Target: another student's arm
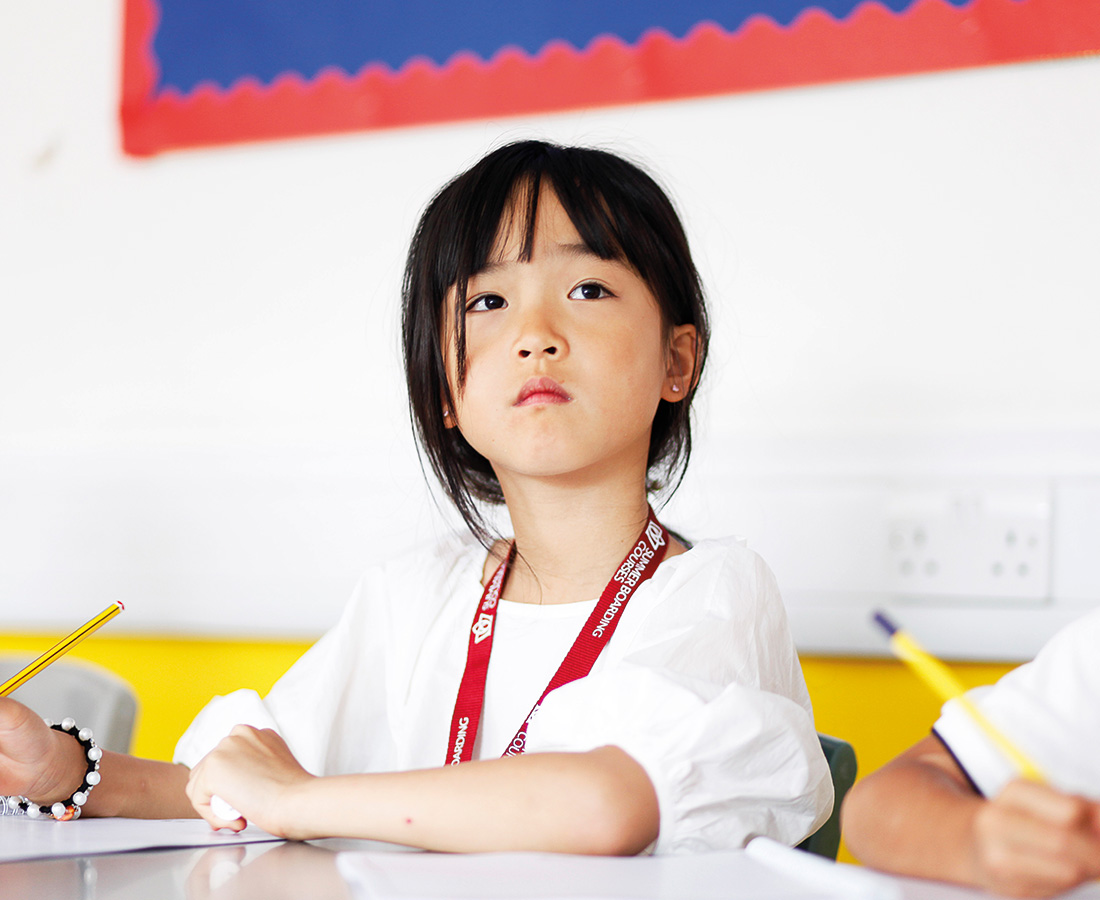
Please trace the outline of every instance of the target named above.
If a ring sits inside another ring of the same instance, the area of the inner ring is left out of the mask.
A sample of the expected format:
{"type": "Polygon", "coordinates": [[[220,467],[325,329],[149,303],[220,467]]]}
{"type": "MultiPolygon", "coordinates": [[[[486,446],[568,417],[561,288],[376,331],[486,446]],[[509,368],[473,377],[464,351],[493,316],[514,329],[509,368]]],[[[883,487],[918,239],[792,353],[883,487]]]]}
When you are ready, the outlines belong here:
{"type": "Polygon", "coordinates": [[[1060,792],[1045,785],[1020,780],[1012,782],[992,801],[977,795],[953,759],[937,738],[928,737],[853,787],[842,808],[842,825],[848,847],[863,863],[896,873],[953,881],[1013,896],[1046,897],[1100,876],[1100,804],[1060,792]]]}
{"type": "MultiPolygon", "coordinates": [[[[69,735],[49,728],[32,710],[8,698],[0,698],[0,793],[26,796],[42,805],[69,798],[80,785],[87,767],[81,745],[69,735]]],[[[191,817],[197,815],[184,793],[189,773],[187,767],[105,751],[100,766],[101,781],[91,792],[82,814],[93,816],[123,816],[139,818],[191,817]]]]}
{"type": "Polygon", "coordinates": [[[618,747],[604,747],[584,753],[540,753],[417,771],[317,778],[306,773],[292,757],[284,742],[272,731],[240,726],[194,768],[187,791],[199,812],[214,825],[227,825],[209,812],[209,797],[217,793],[261,828],[289,838],[361,837],[444,851],[536,850],[628,856],[642,851],[657,838],[659,819],[656,794],[643,768],[618,747]]]}

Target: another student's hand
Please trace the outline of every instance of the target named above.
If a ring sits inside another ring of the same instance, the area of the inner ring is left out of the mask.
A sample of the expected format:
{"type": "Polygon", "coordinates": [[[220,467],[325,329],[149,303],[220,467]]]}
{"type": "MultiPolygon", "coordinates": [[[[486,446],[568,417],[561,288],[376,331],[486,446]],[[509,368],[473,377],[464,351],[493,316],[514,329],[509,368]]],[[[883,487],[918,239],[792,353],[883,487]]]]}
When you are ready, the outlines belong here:
{"type": "Polygon", "coordinates": [[[296,760],[281,737],[271,729],[258,729],[245,725],[236,725],[226,737],[191,770],[187,788],[187,795],[196,811],[215,828],[226,827],[239,832],[250,821],[273,834],[289,838],[302,838],[294,830],[297,793],[314,779],[296,760]],[[243,818],[231,821],[218,818],[211,809],[210,798],[216,794],[240,812],[243,818]]]}
{"type": "Polygon", "coordinates": [[[1100,877],[1100,803],[1060,792],[1048,786],[1024,780],[1016,780],[1009,783],[997,797],[981,805],[974,819],[976,866],[981,883],[989,890],[1013,896],[1046,897],[1065,891],[1083,882],[1100,877]]]}
{"type": "Polygon", "coordinates": [[[70,736],[48,727],[36,713],[11,698],[0,698],[0,795],[23,795],[42,804],[64,799],[79,787],[85,770],[82,746],[70,736]]]}

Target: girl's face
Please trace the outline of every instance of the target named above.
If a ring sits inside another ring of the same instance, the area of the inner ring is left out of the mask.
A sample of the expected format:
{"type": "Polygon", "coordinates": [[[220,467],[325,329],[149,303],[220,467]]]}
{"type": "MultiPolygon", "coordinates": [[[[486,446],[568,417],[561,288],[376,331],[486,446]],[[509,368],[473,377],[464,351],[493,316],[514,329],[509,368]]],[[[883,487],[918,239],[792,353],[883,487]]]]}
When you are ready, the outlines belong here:
{"type": "Polygon", "coordinates": [[[453,293],[449,299],[444,338],[450,389],[456,405],[445,421],[460,428],[465,439],[492,464],[503,489],[523,477],[562,479],[580,485],[597,482],[612,473],[645,481],[651,427],[659,400],[679,401],[691,385],[695,340],[694,325],[666,329],[657,303],[643,279],[625,262],[601,259],[587,248],[553,192],[544,188],[540,194],[531,258],[519,260],[523,234],[514,228],[500,234],[489,265],[468,281],[466,322],[467,366],[465,385],[458,387],[454,351],[453,293]]]}

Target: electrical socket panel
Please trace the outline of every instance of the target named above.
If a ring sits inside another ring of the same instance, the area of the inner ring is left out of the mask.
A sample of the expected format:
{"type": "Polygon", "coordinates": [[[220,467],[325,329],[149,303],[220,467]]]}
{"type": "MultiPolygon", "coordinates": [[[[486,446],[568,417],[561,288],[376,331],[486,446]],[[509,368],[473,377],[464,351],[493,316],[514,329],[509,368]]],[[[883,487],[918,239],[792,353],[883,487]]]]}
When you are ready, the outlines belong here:
{"type": "Polygon", "coordinates": [[[1050,598],[1052,501],[1049,486],[1030,489],[938,489],[902,491],[893,495],[887,519],[887,559],[888,589],[906,601],[934,600],[943,598],[1040,603],[1050,598]]]}

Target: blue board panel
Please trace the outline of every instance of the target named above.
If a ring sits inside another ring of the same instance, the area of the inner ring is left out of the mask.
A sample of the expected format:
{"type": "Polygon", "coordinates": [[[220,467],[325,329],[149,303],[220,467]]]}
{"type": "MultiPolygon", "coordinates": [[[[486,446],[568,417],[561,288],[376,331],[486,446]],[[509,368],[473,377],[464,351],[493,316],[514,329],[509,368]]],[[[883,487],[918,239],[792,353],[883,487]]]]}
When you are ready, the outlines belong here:
{"type": "MultiPolygon", "coordinates": [[[[599,35],[613,35],[632,45],[649,29],[659,28],[680,39],[701,21],[715,22],[728,32],[736,31],[750,16],[761,14],[786,27],[811,5],[842,19],[865,0],[725,0],[678,0],[674,2],[650,0],[428,0],[160,0],[160,22],[154,41],[160,87],[172,87],[186,94],[205,81],[226,89],[246,76],[268,83],[289,70],[309,79],[326,67],[337,67],[352,75],[369,63],[382,63],[396,71],[413,58],[426,58],[441,66],[462,50],[488,60],[504,47],[519,47],[533,56],[553,40],[566,41],[581,50],[599,35]]],[[[895,12],[903,12],[917,0],[875,0],[895,12]]],[[[945,0],[958,8],[972,0],[945,0]]]]}

